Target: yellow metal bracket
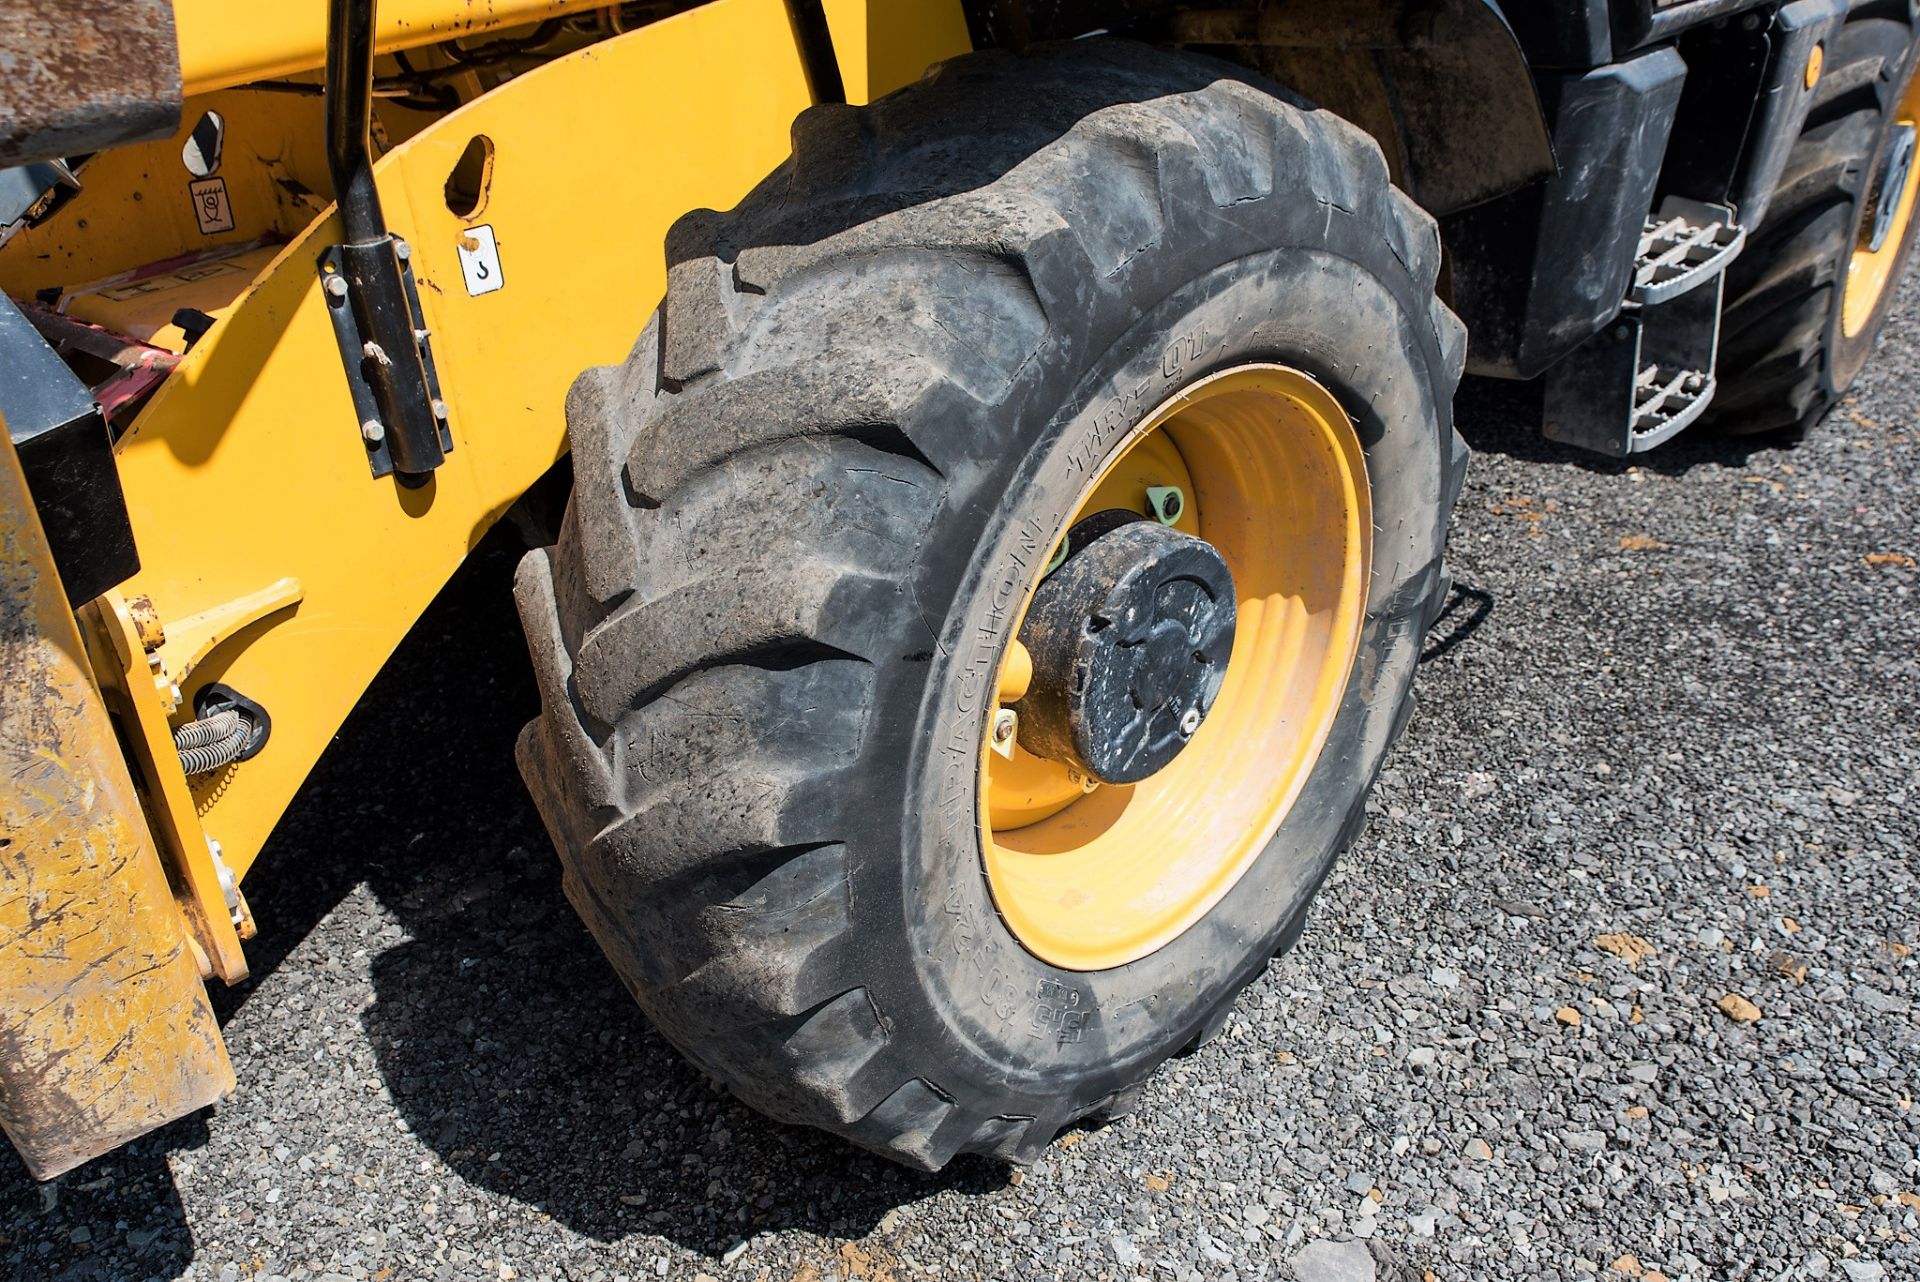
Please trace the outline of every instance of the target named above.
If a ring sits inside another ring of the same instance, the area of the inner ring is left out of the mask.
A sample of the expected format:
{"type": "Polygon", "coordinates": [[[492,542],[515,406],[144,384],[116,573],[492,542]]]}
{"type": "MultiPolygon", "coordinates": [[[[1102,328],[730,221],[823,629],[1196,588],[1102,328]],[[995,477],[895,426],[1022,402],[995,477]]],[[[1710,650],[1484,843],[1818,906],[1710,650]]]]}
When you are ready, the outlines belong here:
{"type": "Polygon", "coordinates": [[[118,704],[139,771],[153,794],[151,809],[157,839],[168,855],[178,882],[176,887],[200,957],[202,973],[233,984],[247,977],[248,969],[241,943],[240,923],[252,924],[235,885],[232,903],[176,751],[168,722],[169,709],[156,682],[145,677],[150,670],[140,628],[124,597],[112,591],[82,610],[95,673],[111,704],[118,704]]]}
{"type": "Polygon", "coordinates": [[[250,625],[297,605],[304,595],[298,579],[286,575],[265,588],[230,601],[219,603],[170,625],[161,620],[148,597],[121,602],[134,626],[164,710],[170,716],[178,711],[184,689],[194,671],[222,644],[250,625]]]}

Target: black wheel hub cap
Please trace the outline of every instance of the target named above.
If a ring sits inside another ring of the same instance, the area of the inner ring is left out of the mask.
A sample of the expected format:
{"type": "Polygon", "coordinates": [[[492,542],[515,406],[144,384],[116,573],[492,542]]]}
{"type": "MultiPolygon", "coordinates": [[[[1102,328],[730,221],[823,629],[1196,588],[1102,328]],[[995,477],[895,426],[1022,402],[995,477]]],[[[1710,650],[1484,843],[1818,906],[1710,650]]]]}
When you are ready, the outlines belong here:
{"type": "Polygon", "coordinates": [[[1096,512],[1069,531],[1067,558],[1039,585],[1019,635],[1033,659],[1033,682],[1019,704],[1019,743],[1031,753],[1067,764],[1085,777],[1111,784],[1137,783],[1163,768],[1186,746],[1211,708],[1224,678],[1235,632],[1235,595],[1228,565],[1208,542],[1126,511],[1096,512]]]}

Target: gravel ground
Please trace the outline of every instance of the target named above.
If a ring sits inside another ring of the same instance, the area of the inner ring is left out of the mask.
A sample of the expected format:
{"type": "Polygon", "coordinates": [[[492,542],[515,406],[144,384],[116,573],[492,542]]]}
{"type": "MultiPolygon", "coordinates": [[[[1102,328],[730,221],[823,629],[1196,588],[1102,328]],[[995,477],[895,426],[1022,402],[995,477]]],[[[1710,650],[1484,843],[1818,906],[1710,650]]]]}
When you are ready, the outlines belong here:
{"type": "Polygon", "coordinates": [[[241,1080],[236,1099],[44,1187],[0,1157],[0,1276],[46,1278],[701,1279],[1117,1278],[1492,1279],[1920,1278],[1920,1035],[1916,1031],[1916,807],[1919,803],[1920,289],[1912,287],[1858,393],[1798,450],[1685,438],[1631,469],[1547,447],[1520,427],[1517,389],[1470,387],[1461,414],[1477,455],[1452,545],[1460,591],[1424,666],[1420,713],[1381,779],[1367,832],[1326,889],[1300,947],[1250,990],[1221,1038],[1157,1076],[1138,1116],[1102,1131],[1072,1131],[1025,1173],[967,1160],[925,1178],[749,1113],[710,1087],[648,1030],[562,899],[552,856],[509,763],[510,738],[534,701],[506,596],[512,553],[491,548],[448,590],[288,816],[248,889],[261,926],[254,982],[218,997],[241,1080]]]}

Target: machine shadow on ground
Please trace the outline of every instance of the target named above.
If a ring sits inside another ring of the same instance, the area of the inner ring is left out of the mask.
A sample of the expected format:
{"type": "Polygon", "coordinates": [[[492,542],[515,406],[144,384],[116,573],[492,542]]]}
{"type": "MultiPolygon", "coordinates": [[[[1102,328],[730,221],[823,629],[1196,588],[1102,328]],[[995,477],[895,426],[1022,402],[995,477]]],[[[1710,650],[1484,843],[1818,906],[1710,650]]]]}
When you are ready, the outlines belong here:
{"type": "MultiPolygon", "coordinates": [[[[248,947],[254,978],[213,998],[230,1036],[247,1003],[324,920],[363,884],[399,927],[397,942],[368,937],[374,1002],[358,1015],[383,1083],[410,1132],[463,1180],[524,1204],[605,1242],[648,1233],[715,1256],[756,1232],[794,1228],[843,1237],[862,1237],[890,1210],[947,1189],[990,1191],[1007,1182],[1003,1167],[965,1159],[938,1176],[922,1176],[813,1132],[780,1124],[742,1107],[690,1066],[650,1027],[562,896],[558,863],[513,765],[513,737],[538,704],[510,591],[520,544],[505,530],[489,538],[410,633],[283,819],[246,886],[263,931],[248,947]]],[[[72,1234],[85,1225],[143,1224],[136,1276],[175,1276],[194,1259],[194,1244],[167,1157],[206,1146],[208,1121],[196,1115],[40,1188],[10,1156],[0,1174],[0,1261],[25,1245],[35,1276],[75,1281],[127,1277],[124,1246],[115,1261],[72,1234]]],[[[249,1065],[235,1047],[243,1097],[271,1090],[273,1048],[249,1065]]],[[[418,1160],[409,1141],[398,1159],[418,1160]]]]}
{"type": "Polygon", "coordinates": [[[1710,425],[1696,424],[1650,452],[1617,459],[1546,439],[1540,432],[1543,392],[1539,383],[1520,383],[1470,376],[1462,381],[1454,406],[1455,426],[1475,454],[1494,453],[1529,462],[1569,465],[1601,475],[1619,475],[1634,469],[1675,477],[1703,465],[1733,468],[1744,467],[1751,456],[1792,447],[1793,441],[1779,433],[1741,437],[1716,435],[1710,425]]]}
{"type": "Polygon", "coordinates": [[[402,940],[377,952],[371,965],[375,1003],[360,1016],[385,1084],[408,1127],[461,1178],[544,1211],[579,1232],[610,1241],[643,1231],[715,1255],[755,1232],[795,1227],[842,1236],[862,1236],[889,1210],[946,1188],[987,1191],[1006,1182],[999,1167],[965,1162],[938,1177],[919,1176],[822,1135],[773,1122],[732,1101],[655,1033],[564,899],[557,860],[513,764],[513,740],[538,703],[510,590],[519,544],[503,535],[489,541],[410,635],[285,823],[255,897],[303,914],[284,938],[291,945],[360,880],[399,922],[402,940]],[[329,875],[313,858],[323,851],[363,852],[358,875],[329,875]]]}

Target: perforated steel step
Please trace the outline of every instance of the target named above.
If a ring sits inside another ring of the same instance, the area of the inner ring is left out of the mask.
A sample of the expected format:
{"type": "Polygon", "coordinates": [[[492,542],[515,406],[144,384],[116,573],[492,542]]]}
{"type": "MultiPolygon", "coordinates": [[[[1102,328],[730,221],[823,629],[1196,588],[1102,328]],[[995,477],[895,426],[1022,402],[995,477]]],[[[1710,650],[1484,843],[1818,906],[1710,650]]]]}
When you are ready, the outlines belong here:
{"type": "Polygon", "coordinates": [[[1639,242],[1633,282],[1626,299],[1630,304],[1657,305],[1687,292],[1719,275],[1743,246],[1747,230],[1737,223],[1730,207],[1670,197],[1663,202],[1659,211],[1647,217],[1639,242]]]}
{"type": "Polygon", "coordinates": [[[1723,279],[1713,275],[1700,287],[1659,304],[1629,306],[1607,327],[1547,372],[1543,430],[1548,438],[1620,458],[1652,448],[1675,435],[1703,414],[1716,390],[1715,367],[1723,279]]]}
{"type": "Polygon", "coordinates": [[[1635,377],[1632,417],[1628,441],[1628,452],[1640,452],[1667,440],[1691,423],[1705,410],[1715,392],[1716,380],[1710,371],[1665,367],[1655,364],[1643,367],[1635,377]]]}

